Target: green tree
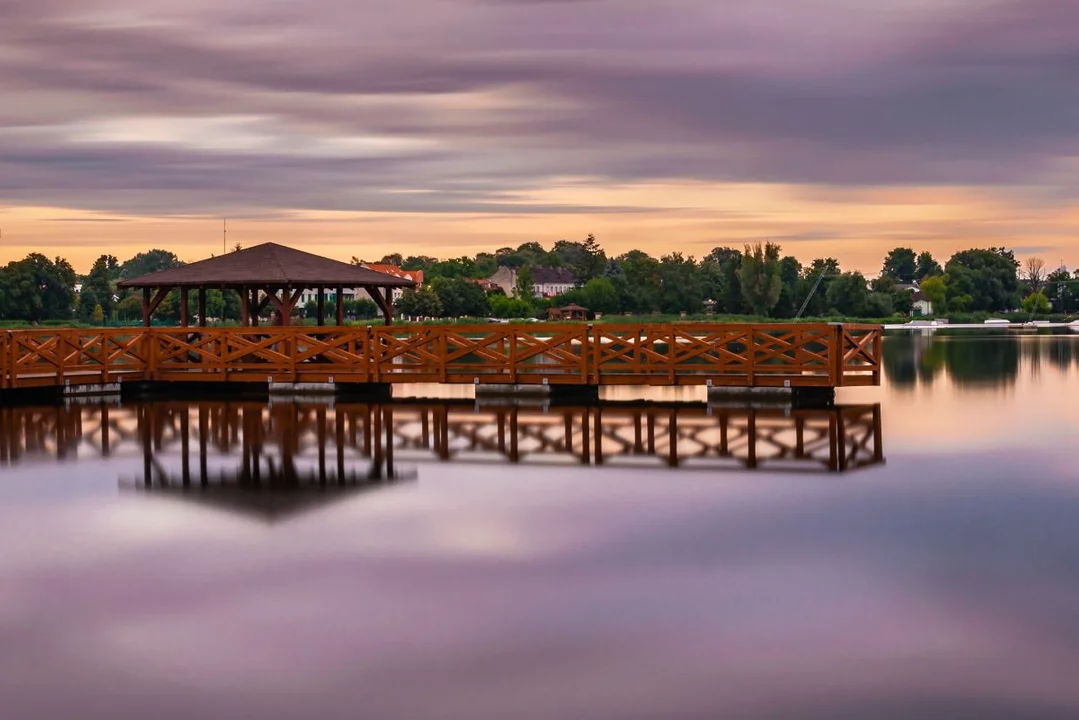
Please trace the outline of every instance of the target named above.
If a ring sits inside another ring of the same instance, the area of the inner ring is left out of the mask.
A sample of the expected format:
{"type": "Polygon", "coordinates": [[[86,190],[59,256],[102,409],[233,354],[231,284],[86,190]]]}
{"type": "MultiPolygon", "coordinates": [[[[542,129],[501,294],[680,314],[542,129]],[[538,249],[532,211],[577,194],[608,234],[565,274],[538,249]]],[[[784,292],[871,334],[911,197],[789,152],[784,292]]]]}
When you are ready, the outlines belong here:
{"type": "Polygon", "coordinates": [[[443,317],[481,317],[489,315],[490,308],[486,293],[476,284],[463,279],[455,278],[436,278],[431,284],[431,290],[436,293],[441,304],[443,317]]]}
{"type": "Polygon", "coordinates": [[[92,320],[100,325],[104,320],[113,318],[116,303],[114,299],[115,291],[115,279],[119,276],[120,266],[116,258],[110,255],[102,255],[95,261],[90,272],[83,281],[80,294],[79,313],[80,317],[85,320],[92,320]],[[94,317],[97,305],[102,308],[103,317],[100,321],[94,317]]]}
{"type": "MultiPolygon", "coordinates": [[[[887,293],[869,292],[862,313],[862,317],[871,318],[887,318],[892,316],[895,311],[893,298],[896,297],[891,293],[887,293]]],[[[909,297],[910,291],[900,291],[909,297]]]]}
{"type": "Polygon", "coordinates": [[[532,273],[528,266],[523,266],[517,272],[515,283],[515,297],[528,301],[534,298],[534,281],[532,273]]]}
{"type": "Polygon", "coordinates": [[[144,253],[139,253],[122,264],[119,269],[120,279],[131,279],[184,265],[174,253],[160,249],[153,249],[144,253]]]}
{"type": "Polygon", "coordinates": [[[1067,313],[1073,305],[1072,300],[1074,290],[1071,276],[1066,268],[1061,267],[1048,275],[1046,281],[1045,294],[1058,312],[1067,313]]]}
{"type": "Polygon", "coordinates": [[[964,250],[953,255],[946,265],[946,275],[947,297],[949,305],[957,305],[956,309],[978,311],[1005,311],[1015,309],[1019,303],[1018,263],[1011,252],[1000,248],[964,250]]]}
{"type": "Polygon", "coordinates": [[[767,316],[778,302],[782,285],[780,276],[779,259],[780,247],[772,243],[765,245],[759,243],[754,246],[746,245],[741,264],[737,274],[745,303],[750,307],[755,314],[767,316]]]}
{"type": "Polygon", "coordinates": [[[381,311],[373,301],[367,298],[360,298],[351,300],[345,300],[343,304],[343,309],[346,316],[353,319],[369,319],[377,317],[381,317],[381,311]]]}
{"type": "Polygon", "coordinates": [[[619,311],[619,301],[617,293],[611,280],[604,277],[598,277],[590,280],[580,289],[580,304],[593,312],[606,313],[615,313],[619,311]]]}
{"type": "Polygon", "coordinates": [[[592,278],[601,276],[605,271],[607,263],[607,257],[593,235],[589,234],[584,242],[577,242],[560,240],[555,243],[552,254],[558,258],[559,262],[551,265],[565,267],[571,270],[577,278],[578,285],[582,285],[592,278]]]}
{"type": "Polygon", "coordinates": [[[798,293],[802,270],[801,265],[795,257],[787,256],[780,260],[780,271],[781,287],[780,296],[776,306],[773,311],[773,317],[792,318],[796,313],[800,304],[798,293]]]}
{"type": "Polygon", "coordinates": [[[829,307],[827,301],[827,291],[831,284],[840,274],[840,266],[838,260],[830,258],[815,258],[810,265],[803,270],[803,274],[799,283],[796,296],[800,307],[802,302],[806,304],[805,316],[821,316],[827,314],[829,307]]]}
{"type": "Polygon", "coordinates": [[[1048,299],[1044,293],[1039,291],[1029,294],[1022,302],[1022,308],[1024,312],[1035,314],[1045,314],[1051,312],[1052,308],[1048,299]]]}
{"type": "Polygon", "coordinates": [[[118,303],[115,310],[115,318],[120,321],[125,322],[136,322],[142,319],[142,307],[141,300],[136,294],[131,294],[118,303]]]}
{"type": "Polygon", "coordinates": [[[660,263],[645,252],[638,250],[633,250],[616,258],[622,271],[621,278],[613,277],[612,282],[619,294],[619,305],[622,310],[641,314],[659,310],[662,292],[661,283],[660,263]]]}
{"type": "Polygon", "coordinates": [[[443,309],[438,294],[429,289],[414,289],[410,288],[405,290],[402,297],[397,304],[398,310],[406,316],[415,317],[442,317],[443,309]]]}
{"type": "Polygon", "coordinates": [[[534,314],[534,310],[528,301],[518,298],[512,298],[508,297],[503,294],[493,294],[488,297],[492,315],[499,318],[521,318],[532,317],[534,314]]]}
{"type": "Polygon", "coordinates": [[[943,270],[940,265],[933,257],[929,251],[923,251],[918,255],[915,273],[915,281],[919,282],[923,279],[929,277],[943,274],[943,270]]]}
{"type": "Polygon", "coordinates": [[[70,319],[74,310],[76,274],[68,261],[58,257],[52,260],[38,253],[32,253],[22,260],[11,262],[0,271],[0,317],[31,322],[70,319]]]}
{"type": "Polygon", "coordinates": [[[840,275],[829,285],[825,295],[829,307],[845,317],[860,317],[865,316],[870,293],[867,286],[867,281],[860,272],[847,272],[840,275]]]}
{"type": "Polygon", "coordinates": [[[937,275],[924,278],[921,282],[920,289],[924,296],[932,304],[933,315],[941,315],[947,311],[947,292],[946,277],[937,275]]]}
{"type": "Polygon", "coordinates": [[[914,249],[900,247],[890,251],[884,260],[881,275],[890,277],[900,283],[908,284],[914,282],[917,268],[916,257],[914,249]]]}
{"type": "Polygon", "coordinates": [[[692,257],[686,258],[681,253],[675,252],[662,257],[659,264],[660,296],[660,310],[666,313],[698,313],[703,309],[704,293],[698,266],[692,257]]]}

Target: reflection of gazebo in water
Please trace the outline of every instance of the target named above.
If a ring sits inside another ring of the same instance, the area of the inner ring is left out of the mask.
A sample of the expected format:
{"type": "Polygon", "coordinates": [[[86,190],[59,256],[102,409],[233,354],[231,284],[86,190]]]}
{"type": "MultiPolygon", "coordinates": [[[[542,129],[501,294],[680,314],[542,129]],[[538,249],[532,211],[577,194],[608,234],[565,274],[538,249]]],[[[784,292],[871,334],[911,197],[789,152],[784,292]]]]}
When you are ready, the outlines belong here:
{"type": "Polygon", "coordinates": [[[240,294],[242,324],[257,326],[260,313],[271,303],[275,306],[281,324],[288,325],[293,311],[304,290],[317,290],[318,325],[325,325],[325,297],[327,288],[335,292],[337,325],[344,325],[343,295],[346,288],[363,288],[383,312],[386,325],[392,322],[392,289],[400,287],[413,287],[412,281],[272,243],[256,246],[118,283],[119,288],[140,288],[143,292],[143,325],[149,327],[153,313],[173,288],[180,291],[181,326],[188,327],[190,320],[188,293],[197,288],[199,325],[206,325],[206,291],[210,289],[233,290],[240,294]]]}
{"type": "Polygon", "coordinates": [[[257,405],[224,407],[213,417],[200,407],[194,423],[184,403],[140,407],[139,430],[144,462],[141,480],[128,487],[156,496],[173,498],[270,522],[276,522],[406,480],[415,479],[415,472],[399,472],[395,465],[392,447],[384,452],[380,443],[372,457],[348,458],[340,436],[334,447],[335,457],[328,457],[324,411],[316,449],[317,457],[305,456],[305,428],[299,427],[295,411],[286,405],[272,408],[266,418],[257,405]],[[179,467],[167,468],[162,455],[167,434],[180,441],[179,467]],[[208,456],[212,448],[226,461],[224,467],[211,471],[208,456]],[[197,467],[193,467],[190,447],[193,440],[198,446],[197,467]]]}

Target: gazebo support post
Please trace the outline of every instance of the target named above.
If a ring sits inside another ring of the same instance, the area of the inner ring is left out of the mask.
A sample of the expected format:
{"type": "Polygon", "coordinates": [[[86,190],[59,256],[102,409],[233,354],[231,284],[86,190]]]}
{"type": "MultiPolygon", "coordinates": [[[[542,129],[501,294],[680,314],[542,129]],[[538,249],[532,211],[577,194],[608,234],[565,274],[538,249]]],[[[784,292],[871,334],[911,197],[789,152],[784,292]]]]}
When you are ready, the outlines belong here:
{"type": "Polygon", "coordinates": [[[144,288],[143,293],[143,323],[144,327],[150,327],[152,323],[152,316],[161,303],[168,296],[169,288],[159,288],[152,300],[150,299],[151,288],[144,288]]]}
{"type": "Polygon", "coordinates": [[[379,287],[375,286],[366,286],[365,289],[372,298],[383,314],[385,325],[392,325],[392,306],[390,301],[392,291],[390,288],[386,288],[385,296],[379,287]]]}
{"type": "Polygon", "coordinates": [[[325,326],[325,288],[321,286],[317,288],[317,325],[321,327],[325,326]]]}
{"type": "MultiPolygon", "coordinates": [[[[292,315],[303,293],[303,288],[297,288],[288,298],[288,316],[291,320],[292,315]]],[[[286,297],[287,295],[287,289],[286,292],[286,297]]]]}
{"type": "Polygon", "coordinates": [[[241,327],[245,327],[248,326],[250,321],[249,316],[249,295],[246,287],[242,287],[237,290],[240,297],[241,327]]]}
{"type": "Polygon", "coordinates": [[[198,299],[199,327],[206,327],[207,323],[206,313],[207,295],[206,287],[200,287],[198,290],[198,299]]]}
{"type": "Polygon", "coordinates": [[[250,309],[251,325],[253,327],[258,327],[259,321],[260,309],[258,303],[258,289],[250,289],[248,295],[248,301],[250,309]]]}
{"type": "Polygon", "coordinates": [[[336,323],[339,327],[344,325],[344,303],[343,294],[344,288],[339,285],[336,289],[336,323]]]}
{"type": "Polygon", "coordinates": [[[189,293],[187,288],[183,287],[179,288],[180,296],[180,326],[185,328],[189,326],[189,293]]]}

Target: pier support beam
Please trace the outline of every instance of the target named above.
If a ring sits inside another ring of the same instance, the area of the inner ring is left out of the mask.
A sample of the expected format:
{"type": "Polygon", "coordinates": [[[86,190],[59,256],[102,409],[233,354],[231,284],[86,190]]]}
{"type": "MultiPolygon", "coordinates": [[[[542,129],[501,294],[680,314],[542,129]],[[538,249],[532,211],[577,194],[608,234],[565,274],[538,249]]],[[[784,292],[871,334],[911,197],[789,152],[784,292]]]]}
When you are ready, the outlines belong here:
{"type": "Polygon", "coordinates": [[[392,384],[388,383],[339,383],[335,385],[337,397],[357,401],[365,401],[380,402],[392,400],[392,384]]]}
{"type": "Polygon", "coordinates": [[[829,408],[834,406],[835,402],[835,389],[828,387],[802,387],[792,389],[791,394],[791,403],[793,408],[808,409],[829,408]]]}

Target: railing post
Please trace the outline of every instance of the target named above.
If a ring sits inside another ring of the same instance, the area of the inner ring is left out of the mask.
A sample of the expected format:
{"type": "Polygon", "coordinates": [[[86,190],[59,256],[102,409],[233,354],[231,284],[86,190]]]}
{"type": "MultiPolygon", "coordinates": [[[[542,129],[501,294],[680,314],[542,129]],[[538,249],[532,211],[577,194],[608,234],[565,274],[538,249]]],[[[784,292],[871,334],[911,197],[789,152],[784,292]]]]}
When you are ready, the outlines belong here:
{"type": "Polygon", "coordinates": [[[883,328],[878,327],[872,331],[874,334],[873,346],[874,366],[873,378],[875,386],[879,386],[881,379],[882,355],[882,348],[883,328]]]}
{"type": "Polygon", "coordinates": [[[757,354],[756,331],[756,327],[751,325],[747,331],[746,344],[746,359],[747,385],[753,388],[755,381],[755,366],[757,354]]]}
{"type": "Polygon", "coordinates": [[[829,323],[831,328],[830,339],[830,361],[831,371],[830,371],[832,387],[839,387],[843,385],[844,351],[844,345],[843,341],[844,329],[843,323],[829,323]]]}
{"type": "Polygon", "coordinates": [[[109,355],[109,331],[103,330],[98,330],[100,345],[100,356],[99,360],[101,367],[101,384],[108,384],[110,380],[109,355]]]}
{"type": "Polygon", "coordinates": [[[156,380],[158,371],[157,364],[158,351],[156,333],[153,327],[144,329],[143,334],[145,345],[145,353],[147,366],[145,380],[156,380]]]}
{"type": "Polygon", "coordinates": [[[437,351],[436,356],[439,360],[439,365],[438,370],[440,383],[446,383],[448,370],[448,340],[447,336],[448,326],[436,326],[438,333],[435,345],[437,351]]]}
{"type": "Polygon", "coordinates": [[[6,389],[10,387],[9,373],[10,369],[9,359],[10,331],[3,331],[0,335],[0,388],[6,389]]]}
{"type": "Polygon", "coordinates": [[[586,327],[581,339],[582,346],[581,357],[581,380],[583,384],[589,384],[589,357],[591,350],[591,345],[592,325],[590,322],[586,327]]]}
{"type": "Polygon", "coordinates": [[[381,342],[376,340],[376,332],[374,326],[368,325],[366,328],[366,339],[369,357],[370,377],[370,381],[374,383],[381,382],[381,342]]]}
{"type": "Polygon", "coordinates": [[[510,368],[509,379],[511,384],[517,384],[517,365],[518,327],[514,325],[510,329],[508,355],[510,368]]]}

